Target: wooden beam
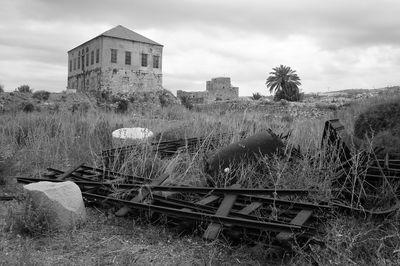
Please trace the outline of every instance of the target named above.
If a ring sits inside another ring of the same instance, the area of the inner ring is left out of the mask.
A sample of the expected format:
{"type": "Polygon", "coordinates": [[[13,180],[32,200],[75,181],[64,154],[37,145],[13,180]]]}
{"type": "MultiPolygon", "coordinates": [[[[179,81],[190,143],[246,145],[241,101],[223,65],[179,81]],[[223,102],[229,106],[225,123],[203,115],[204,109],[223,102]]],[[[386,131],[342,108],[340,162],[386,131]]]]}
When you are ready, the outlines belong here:
{"type": "MultiPolygon", "coordinates": [[[[228,215],[232,208],[236,200],[238,195],[227,194],[222,201],[216,213],[216,215],[223,216],[228,216],[228,215]]],[[[212,240],[217,238],[222,228],[222,225],[218,223],[210,223],[205,232],[203,236],[203,238],[204,238],[208,240],[212,240]]],[[[236,185],[231,186],[231,188],[240,188],[240,184],[234,184],[236,185]]]]}
{"type": "Polygon", "coordinates": [[[70,176],[71,176],[73,172],[74,172],[82,166],[85,164],[83,163],[82,163],[78,165],[73,167],[65,172],[59,176],[58,175],[57,180],[64,180],[70,176]]]}
{"type": "Polygon", "coordinates": [[[215,195],[211,195],[207,197],[195,203],[195,204],[200,205],[207,205],[219,199],[219,196],[215,195]]]}
{"type": "MultiPolygon", "coordinates": [[[[302,226],[312,215],[312,211],[310,210],[301,210],[294,218],[290,223],[290,224],[302,226]]],[[[283,242],[287,242],[292,239],[293,239],[294,235],[294,233],[284,232],[280,232],[276,237],[278,241],[283,242]]]]}

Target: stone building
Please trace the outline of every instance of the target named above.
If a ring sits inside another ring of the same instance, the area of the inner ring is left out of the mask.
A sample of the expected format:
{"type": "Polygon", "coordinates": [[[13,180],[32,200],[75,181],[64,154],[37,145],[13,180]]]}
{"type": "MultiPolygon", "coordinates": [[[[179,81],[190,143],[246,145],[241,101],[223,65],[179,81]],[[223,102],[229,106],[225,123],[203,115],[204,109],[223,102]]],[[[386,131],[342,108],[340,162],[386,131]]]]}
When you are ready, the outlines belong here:
{"type": "Polygon", "coordinates": [[[209,96],[210,99],[219,100],[230,100],[235,99],[239,97],[239,89],[240,88],[231,86],[231,79],[228,77],[219,77],[215,78],[210,79],[212,80],[206,82],[206,91],[208,92],[209,96]]]}
{"type": "Polygon", "coordinates": [[[119,25],[76,47],[68,51],[68,90],[75,90],[79,92],[88,91],[105,91],[115,93],[119,92],[124,93],[162,89],[162,54],[163,46],[147,38],[124,27],[119,25]]]}

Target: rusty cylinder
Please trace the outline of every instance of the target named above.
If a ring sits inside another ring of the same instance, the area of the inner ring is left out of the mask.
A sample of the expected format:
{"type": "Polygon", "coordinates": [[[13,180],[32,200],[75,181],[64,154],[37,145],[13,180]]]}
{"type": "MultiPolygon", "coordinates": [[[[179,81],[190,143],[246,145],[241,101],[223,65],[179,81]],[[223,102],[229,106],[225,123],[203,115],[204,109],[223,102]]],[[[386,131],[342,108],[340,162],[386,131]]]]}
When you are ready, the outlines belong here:
{"type": "Polygon", "coordinates": [[[231,144],[225,147],[221,148],[215,152],[207,156],[206,161],[206,172],[212,175],[220,173],[233,165],[233,164],[245,161],[246,162],[250,162],[254,160],[259,156],[269,156],[280,153],[284,150],[284,144],[280,138],[276,135],[267,131],[263,131],[247,138],[231,144]]]}

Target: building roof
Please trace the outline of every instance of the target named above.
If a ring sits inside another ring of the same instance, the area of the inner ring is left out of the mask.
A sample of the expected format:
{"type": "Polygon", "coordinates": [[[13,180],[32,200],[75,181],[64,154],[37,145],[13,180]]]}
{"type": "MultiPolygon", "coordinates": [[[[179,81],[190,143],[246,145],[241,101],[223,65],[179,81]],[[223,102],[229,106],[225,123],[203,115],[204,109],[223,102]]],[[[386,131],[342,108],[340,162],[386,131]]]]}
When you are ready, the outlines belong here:
{"type": "Polygon", "coordinates": [[[127,28],[120,25],[117,26],[99,35],[100,36],[104,36],[128,40],[145,43],[156,45],[162,45],[147,38],[127,28]]]}
{"type": "Polygon", "coordinates": [[[115,38],[133,41],[162,46],[164,46],[143,36],[127,28],[120,25],[119,25],[115,27],[107,31],[106,31],[99,35],[83,43],[68,51],[69,52],[93,40],[102,36],[115,38]]]}

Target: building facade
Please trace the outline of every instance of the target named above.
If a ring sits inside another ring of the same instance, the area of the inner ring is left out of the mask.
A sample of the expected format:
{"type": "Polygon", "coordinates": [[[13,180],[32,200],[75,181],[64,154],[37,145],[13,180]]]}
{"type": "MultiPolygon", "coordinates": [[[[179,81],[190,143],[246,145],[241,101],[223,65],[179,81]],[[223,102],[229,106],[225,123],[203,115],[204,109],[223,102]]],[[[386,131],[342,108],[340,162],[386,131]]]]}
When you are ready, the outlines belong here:
{"type": "Polygon", "coordinates": [[[162,45],[119,25],[80,45],[68,52],[68,90],[75,90],[79,92],[100,91],[105,91],[115,93],[126,93],[140,91],[148,91],[162,89],[162,45]]]}

